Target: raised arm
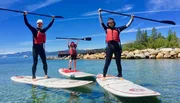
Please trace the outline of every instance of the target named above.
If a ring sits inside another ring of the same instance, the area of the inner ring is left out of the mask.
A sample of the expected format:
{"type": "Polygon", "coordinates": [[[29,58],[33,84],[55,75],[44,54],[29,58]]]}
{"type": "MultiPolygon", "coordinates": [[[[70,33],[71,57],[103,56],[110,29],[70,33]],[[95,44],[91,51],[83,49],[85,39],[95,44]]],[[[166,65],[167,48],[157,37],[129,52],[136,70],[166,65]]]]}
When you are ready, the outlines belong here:
{"type": "Polygon", "coordinates": [[[101,11],[101,8],[99,8],[98,11],[99,16],[99,20],[101,24],[103,23],[101,11]]]}
{"type": "Polygon", "coordinates": [[[76,43],[77,47],[80,40],[78,39],[76,43]]]}
{"type": "Polygon", "coordinates": [[[132,13],[131,18],[127,24],[123,26],[119,27],[118,26],[119,31],[122,31],[127,28],[131,25],[134,19],[134,15],[132,13]]]}
{"type": "Polygon", "coordinates": [[[53,25],[54,21],[54,16],[52,16],[52,20],[47,27],[46,27],[42,30],[45,32],[53,25]]]}
{"type": "Polygon", "coordinates": [[[104,23],[102,18],[101,9],[100,7],[98,10],[99,18],[99,20],[101,25],[104,29],[105,31],[107,28],[107,27],[104,23]]]}
{"type": "Polygon", "coordinates": [[[132,13],[131,18],[127,24],[126,23],[126,27],[129,27],[132,23],[134,19],[134,15],[132,13]]]}
{"type": "Polygon", "coordinates": [[[24,14],[24,21],[27,27],[32,31],[37,30],[32,26],[30,25],[27,19],[27,16],[25,16],[29,13],[25,11],[24,10],[23,16],[24,14]]]}
{"type": "Polygon", "coordinates": [[[68,39],[68,49],[70,46],[70,39],[68,39]]]}

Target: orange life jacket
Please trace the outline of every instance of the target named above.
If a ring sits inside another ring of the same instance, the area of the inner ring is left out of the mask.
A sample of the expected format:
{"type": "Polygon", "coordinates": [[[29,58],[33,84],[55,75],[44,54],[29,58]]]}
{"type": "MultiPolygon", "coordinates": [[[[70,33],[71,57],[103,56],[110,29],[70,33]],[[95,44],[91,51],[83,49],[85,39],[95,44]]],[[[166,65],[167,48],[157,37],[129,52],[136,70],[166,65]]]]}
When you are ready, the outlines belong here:
{"type": "Polygon", "coordinates": [[[38,31],[37,35],[34,39],[34,44],[42,44],[46,42],[46,34],[44,33],[40,33],[42,32],[38,31]]]}
{"type": "Polygon", "coordinates": [[[77,45],[75,44],[73,45],[68,45],[70,46],[70,50],[69,51],[70,55],[76,55],[77,54],[76,49],[77,45]]]}
{"type": "Polygon", "coordinates": [[[108,27],[106,34],[106,42],[113,41],[115,41],[120,42],[119,31],[116,29],[112,30],[114,29],[109,29],[108,27]]]}

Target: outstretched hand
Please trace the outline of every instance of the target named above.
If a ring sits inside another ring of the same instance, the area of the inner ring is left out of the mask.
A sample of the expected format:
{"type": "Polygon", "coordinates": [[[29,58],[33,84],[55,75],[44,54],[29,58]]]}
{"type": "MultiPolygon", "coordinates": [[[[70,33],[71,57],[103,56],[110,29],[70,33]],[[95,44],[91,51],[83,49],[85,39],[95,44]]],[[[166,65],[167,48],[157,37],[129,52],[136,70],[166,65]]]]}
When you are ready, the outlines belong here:
{"type": "Polygon", "coordinates": [[[52,19],[56,18],[54,17],[56,16],[52,16],[52,19]]]}
{"type": "Polygon", "coordinates": [[[101,13],[102,9],[100,8],[99,7],[98,12],[101,13]]]}
{"type": "Polygon", "coordinates": [[[134,19],[134,15],[132,14],[131,13],[131,18],[134,19]]]}
{"type": "Polygon", "coordinates": [[[24,10],[23,15],[27,15],[28,13],[29,12],[25,11],[24,10]]]}

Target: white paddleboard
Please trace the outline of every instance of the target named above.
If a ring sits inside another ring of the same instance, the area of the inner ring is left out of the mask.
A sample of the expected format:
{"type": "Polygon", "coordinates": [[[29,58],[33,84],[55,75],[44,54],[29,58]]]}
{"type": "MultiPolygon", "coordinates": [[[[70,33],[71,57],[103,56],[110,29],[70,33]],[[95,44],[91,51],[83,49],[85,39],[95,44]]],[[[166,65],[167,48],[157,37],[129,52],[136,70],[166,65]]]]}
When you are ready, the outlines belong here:
{"type": "Polygon", "coordinates": [[[104,88],[107,91],[115,95],[122,97],[143,97],[158,96],[161,94],[159,93],[149,89],[133,83],[133,82],[123,79],[124,80],[120,80],[119,77],[112,76],[108,75],[106,76],[105,80],[103,80],[103,76],[102,74],[98,74],[96,80],[100,86],[104,88]]]}
{"type": "Polygon", "coordinates": [[[32,76],[12,76],[11,79],[12,80],[16,82],[24,83],[29,84],[40,86],[51,88],[70,88],[77,87],[89,84],[90,83],[92,83],[92,81],[88,81],[76,80],[63,79],[57,78],[50,78],[46,79],[43,77],[36,77],[37,81],[33,81],[32,78],[32,76]]]}
{"type": "Polygon", "coordinates": [[[65,68],[61,68],[60,70],[59,68],[59,72],[63,75],[67,77],[74,78],[78,78],[76,79],[80,78],[78,79],[83,78],[94,77],[95,75],[89,73],[81,72],[77,70],[70,70],[65,68]]]}

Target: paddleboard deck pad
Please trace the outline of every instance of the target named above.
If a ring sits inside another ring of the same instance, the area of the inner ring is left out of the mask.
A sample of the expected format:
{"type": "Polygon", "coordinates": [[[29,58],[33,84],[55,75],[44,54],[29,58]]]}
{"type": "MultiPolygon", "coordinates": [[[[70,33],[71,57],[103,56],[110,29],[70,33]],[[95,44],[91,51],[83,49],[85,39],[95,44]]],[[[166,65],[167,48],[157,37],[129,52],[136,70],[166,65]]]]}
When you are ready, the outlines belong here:
{"type": "Polygon", "coordinates": [[[61,74],[67,77],[79,79],[78,78],[80,79],[81,78],[90,78],[90,77],[94,78],[96,76],[94,75],[89,73],[81,72],[77,70],[71,70],[64,68],[60,68],[62,69],[59,69],[60,74],[61,74]]]}
{"type": "Polygon", "coordinates": [[[96,80],[100,86],[104,88],[107,91],[117,96],[124,97],[147,97],[158,96],[161,94],[159,93],[154,91],[139,85],[133,83],[133,82],[126,80],[125,79],[121,80],[120,79],[119,77],[111,76],[112,75],[107,75],[105,79],[103,79],[103,75],[101,74],[99,74],[95,77],[97,77],[96,80]]]}
{"type": "Polygon", "coordinates": [[[51,88],[71,88],[83,86],[88,84],[92,83],[92,81],[88,81],[76,80],[65,79],[55,78],[49,78],[45,79],[44,77],[36,77],[37,81],[33,81],[32,78],[32,76],[12,76],[11,79],[13,81],[21,83],[30,84],[40,86],[51,88]]]}

